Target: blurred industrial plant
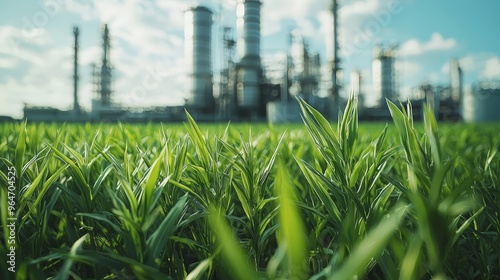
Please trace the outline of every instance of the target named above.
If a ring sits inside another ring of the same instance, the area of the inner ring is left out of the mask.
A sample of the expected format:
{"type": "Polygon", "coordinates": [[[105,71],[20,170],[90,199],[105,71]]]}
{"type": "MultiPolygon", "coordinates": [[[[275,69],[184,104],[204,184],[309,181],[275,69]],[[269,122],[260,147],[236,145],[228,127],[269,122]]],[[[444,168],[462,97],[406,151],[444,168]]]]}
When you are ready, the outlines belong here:
{"type": "MultiPolygon", "coordinates": [[[[73,95],[74,101],[73,109],[66,111],[53,108],[24,106],[24,118],[30,121],[92,122],[115,121],[129,122],[180,121],[185,119],[184,108],[199,121],[213,122],[220,121],[232,121],[285,123],[300,121],[300,111],[296,98],[302,98],[331,120],[335,119],[346,103],[346,97],[351,94],[358,98],[360,120],[384,120],[390,117],[386,99],[396,102],[400,100],[397,69],[398,45],[385,46],[379,45],[373,50],[371,95],[369,99],[375,102],[369,108],[364,102],[368,97],[361,86],[365,81],[359,71],[351,71],[349,86],[341,85],[341,60],[339,56],[337,0],[332,0],[330,7],[333,25],[331,29],[333,42],[327,43],[328,61],[322,61],[319,54],[312,52],[298,30],[291,31],[287,54],[281,63],[266,63],[261,55],[261,0],[239,0],[237,10],[237,38],[233,38],[233,28],[220,26],[222,34],[222,52],[223,62],[221,71],[214,74],[213,63],[214,14],[207,6],[196,6],[185,11],[185,59],[187,67],[187,81],[185,91],[186,101],[184,106],[160,106],[145,108],[127,108],[114,102],[113,79],[114,70],[110,58],[110,31],[105,24],[102,30],[102,58],[93,67],[94,96],[90,111],[83,111],[78,102],[78,46],[79,28],[74,26],[73,95]],[[239,59],[235,60],[235,50],[239,59]]],[[[446,85],[434,85],[425,83],[413,89],[412,94],[401,101],[412,105],[415,118],[421,118],[424,104],[432,107],[438,119],[469,122],[500,121],[500,83],[477,81],[470,90],[464,91],[462,70],[457,60],[450,61],[450,83],[446,85]]]]}

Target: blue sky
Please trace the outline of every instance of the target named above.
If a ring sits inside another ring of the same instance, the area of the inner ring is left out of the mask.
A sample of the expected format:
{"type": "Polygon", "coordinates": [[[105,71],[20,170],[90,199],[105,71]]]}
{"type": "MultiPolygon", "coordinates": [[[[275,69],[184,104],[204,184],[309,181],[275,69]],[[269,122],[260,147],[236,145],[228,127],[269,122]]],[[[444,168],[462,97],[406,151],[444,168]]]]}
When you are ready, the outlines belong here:
{"type": "MultiPolygon", "coordinates": [[[[192,5],[203,4],[213,9],[217,23],[214,27],[214,71],[220,70],[221,25],[235,26],[235,12],[236,0],[203,1],[163,0],[48,0],[44,1],[28,0],[21,1],[5,0],[0,4],[0,114],[21,118],[24,103],[36,106],[52,106],[62,109],[69,109],[72,103],[72,27],[77,24],[80,28],[80,103],[88,110],[92,96],[91,64],[98,62],[101,54],[100,26],[105,23],[109,25],[112,41],[111,59],[115,69],[114,100],[126,106],[174,105],[183,103],[184,66],[183,41],[184,10],[192,5]],[[152,77],[156,83],[144,83],[152,77]]],[[[363,92],[370,96],[372,48],[377,43],[398,44],[398,78],[402,93],[407,94],[416,86],[425,81],[445,85],[449,83],[448,64],[451,59],[459,59],[464,72],[465,85],[469,85],[479,80],[500,80],[500,44],[498,11],[500,11],[500,1],[490,0],[475,1],[425,0],[340,0],[340,46],[344,73],[342,83],[349,89],[349,74],[352,69],[359,69],[363,76],[363,92]]],[[[324,64],[327,58],[325,45],[329,37],[329,0],[262,0],[262,53],[266,60],[279,60],[287,50],[288,31],[298,29],[308,43],[310,51],[319,53],[324,64]]]]}

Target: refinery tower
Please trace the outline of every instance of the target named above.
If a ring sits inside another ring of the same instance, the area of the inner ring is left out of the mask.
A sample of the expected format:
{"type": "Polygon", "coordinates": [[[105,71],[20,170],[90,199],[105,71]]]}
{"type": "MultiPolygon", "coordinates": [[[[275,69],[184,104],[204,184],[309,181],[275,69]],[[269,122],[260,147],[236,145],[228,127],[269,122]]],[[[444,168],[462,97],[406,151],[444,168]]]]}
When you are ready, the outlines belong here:
{"type": "Polygon", "coordinates": [[[94,91],[96,94],[96,99],[93,101],[97,107],[109,107],[112,105],[112,101],[111,97],[112,93],[112,89],[111,85],[112,81],[112,67],[110,61],[110,39],[109,30],[107,24],[103,25],[102,38],[102,57],[101,61],[98,65],[94,65],[93,70],[93,77],[94,91]]]}
{"type": "Polygon", "coordinates": [[[395,59],[396,61],[396,45],[389,48],[382,48],[380,45],[374,48],[373,54],[372,71],[373,93],[376,107],[382,107],[386,105],[386,99],[393,101],[397,98],[398,94],[396,80],[395,59]]]}
{"type": "Polygon", "coordinates": [[[339,45],[338,40],[338,0],[332,0],[331,11],[332,18],[333,20],[332,24],[333,32],[333,38],[331,54],[332,56],[330,63],[331,67],[331,81],[332,83],[331,94],[334,99],[337,99],[338,95],[339,95],[340,89],[339,77],[341,69],[340,68],[339,45]]]}
{"type": "Polygon", "coordinates": [[[212,35],[212,11],[204,6],[198,6],[187,10],[185,13],[185,30],[184,34],[185,38],[185,57],[187,72],[186,93],[187,91],[186,104],[188,108],[202,113],[214,113],[213,83],[211,39],[212,35]]]}
{"type": "Polygon", "coordinates": [[[260,82],[262,74],[261,64],[260,49],[261,36],[260,31],[260,16],[261,2],[257,0],[239,0],[237,7],[237,29],[238,33],[237,50],[240,61],[237,67],[236,96],[237,105],[241,112],[249,114],[251,117],[255,117],[256,111],[262,101],[260,97],[260,82]]]}
{"type": "Polygon", "coordinates": [[[74,70],[73,79],[73,96],[74,100],[73,109],[74,114],[77,115],[81,112],[78,100],[78,82],[79,78],[78,71],[78,56],[79,46],[78,42],[79,32],[79,28],[75,26],[73,29],[74,39],[74,57],[73,66],[74,70]]]}

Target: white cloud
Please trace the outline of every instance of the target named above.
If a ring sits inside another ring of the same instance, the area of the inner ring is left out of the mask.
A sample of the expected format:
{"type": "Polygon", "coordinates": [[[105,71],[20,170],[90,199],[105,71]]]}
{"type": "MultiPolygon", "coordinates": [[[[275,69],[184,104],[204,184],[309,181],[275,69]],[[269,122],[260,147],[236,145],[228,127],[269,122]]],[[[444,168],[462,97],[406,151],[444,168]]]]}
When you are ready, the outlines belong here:
{"type": "Polygon", "coordinates": [[[419,63],[412,61],[400,59],[396,61],[396,68],[399,73],[403,76],[406,77],[410,77],[414,76],[418,74],[422,71],[422,65],[419,63]]]}
{"type": "Polygon", "coordinates": [[[43,66],[37,65],[38,61],[30,62],[26,72],[22,73],[21,77],[10,77],[0,82],[0,86],[5,103],[1,101],[0,108],[0,114],[9,114],[20,118],[23,103],[39,106],[50,106],[58,108],[67,108],[71,103],[71,79],[69,74],[71,65],[67,51],[65,54],[65,49],[55,48],[37,53],[44,58],[46,65],[43,66]]]}
{"type": "Polygon", "coordinates": [[[14,40],[13,34],[15,34],[18,30],[16,27],[8,25],[4,25],[6,26],[0,26],[0,53],[9,54],[14,52],[17,48],[17,44],[14,40]]]}
{"type": "MultiPolygon", "coordinates": [[[[500,79],[500,58],[496,55],[489,53],[476,53],[465,56],[459,59],[459,64],[463,72],[465,77],[474,77],[474,79],[480,78],[483,79],[500,79]]],[[[450,67],[450,62],[448,61],[442,65],[441,69],[441,73],[449,75],[450,67]]]]}
{"type": "Polygon", "coordinates": [[[481,74],[482,77],[488,79],[500,79],[500,58],[496,56],[489,58],[486,62],[485,67],[481,74]]]}
{"type": "Polygon", "coordinates": [[[36,28],[28,30],[9,25],[5,25],[0,27],[0,53],[14,56],[19,59],[31,61],[34,60],[40,61],[41,59],[33,50],[40,48],[49,48],[52,38],[49,32],[43,28],[36,28]]]}
{"type": "MultiPolygon", "coordinates": [[[[140,106],[178,104],[182,102],[185,78],[183,46],[184,12],[187,8],[199,4],[206,5],[214,11],[214,20],[226,25],[235,25],[236,0],[116,0],[100,1],[64,0],[64,6],[58,14],[69,13],[78,21],[82,20],[109,24],[112,43],[111,60],[115,69],[114,83],[115,99],[126,105],[140,106]],[[157,67],[161,75],[153,85],[146,82],[157,67]]],[[[71,45],[70,32],[64,35],[58,34],[51,30],[56,24],[71,25],[61,16],[52,16],[50,24],[43,28],[26,29],[21,22],[18,27],[5,25],[0,27],[0,68],[27,68],[13,80],[5,76],[0,78],[0,115],[11,108],[3,102],[8,91],[9,101],[13,98],[36,105],[47,105],[65,108],[71,105],[71,45]],[[60,40],[57,44],[51,34],[60,40]]],[[[342,64],[346,74],[354,62],[364,66],[365,84],[370,84],[370,62],[373,43],[385,37],[392,21],[406,7],[401,4],[406,0],[342,0],[339,10],[339,30],[342,64]],[[391,3],[399,4],[398,10],[394,12],[390,8],[391,3]],[[357,47],[358,52],[348,53],[349,46],[357,47]],[[366,44],[359,35],[367,35],[366,44]],[[372,30],[376,23],[380,30],[372,30]]],[[[299,28],[309,44],[311,51],[324,53],[325,45],[331,42],[331,27],[330,0],[305,0],[264,0],[261,12],[262,41],[268,42],[282,35],[277,32],[299,28]]],[[[413,39],[402,44],[401,53],[414,60],[404,62],[402,75],[410,77],[428,69],[418,62],[417,56],[429,52],[450,50],[458,46],[455,38],[446,38],[435,32],[428,41],[413,39]]],[[[101,54],[100,39],[96,45],[80,48],[80,102],[89,107],[92,95],[90,80],[90,65],[99,61],[101,54]]],[[[464,71],[474,70],[486,77],[498,77],[499,61],[487,56],[482,65],[471,55],[460,60],[464,71]]],[[[220,43],[213,51],[214,54],[222,54],[220,43]]],[[[281,45],[272,52],[286,51],[281,45]]],[[[221,34],[214,34],[213,40],[220,40],[221,34]]],[[[85,33],[96,33],[96,30],[85,30],[85,33]]],[[[213,56],[214,64],[220,59],[213,56]]],[[[34,9],[41,9],[34,4],[34,9]]]]}
{"type": "Polygon", "coordinates": [[[454,48],[458,45],[456,39],[452,38],[445,39],[440,33],[432,33],[430,41],[426,42],[419,42],[418,40],[414,39],[407,41],[401,46],[400,53],[405,56],[416,56],[421,55],[428,52],[449,50],[454,48]]]}
{"type": "Polygon", "coordinates": [[[455,39],[454,38],[444,39],[442,35],[438,33],[433,33],[431,37],[431,41],[430,41],[424,45],[423,46],[424,50],[446,50],[451,49],[455,47],[457,43],[455,39]]]}
{"type": "Polygon", "coordinates": [[[426,82],[430,83],[431,84],[439,84],[439,83],[447,81],[446,77],[443,77],[443,75],[441,72],[437,71],[431,71],[427,76],[426,82]]]}
{"type": "Polygon", "coordinates": [[[12,69],[17,66],[19,61],[14,57],[13,56],[5,55],[0,54],[0,69],[12,69]]]}
{"type": "MultiPolygon", "coordinates": [[[[95,46],[88,47],[84,49],[80,49],[79,54],[79,63],[82,65],[86,66],[96,62],[96,58],[99,58],[102,54],[101,46],[93,45],[95,46]]],[[[116,51],[112,50],[114,51],[112,54],[116,51]]]]}
{"type": "MultiPolygon", "coordinates": [[[[92,4],[76,0],[67,0],[64,4],[64,10],[79,15],[82,20],[96,20],[109,26],[112,46],[111,53],[111,61],[115,69],[113,86],[115,100],[127,106],[144,106],[178,104],[183,103],[184,77],[183,39],[184,11],[187,7],[186,1],[128,1],[119,0],[96,1],[92,4]]],[[[0,25],[0,68],[8,68],[22,62],[27,65],[26,70],[12,78],[5,77],[0,82],[0,100],[0,115],[6,114],[21,117],[23,103],[38,106],[51,106],[62,109],[67,108],[72,104],[72,79],[72,51],[70,46],[56,45],[54,40],[44,28],[29,28],[0,25]]],[[[80,49],[79,65],[80,71],[79,99],[81,104],[88,108],[93,95],[90,74],[90,64],[99,62],[101,55],[101,39],[98,45],[80,49]]],[[[213,7],[217,7],[214,1],[203,1],[213,7]]],[[[228,6],[228,1],[222,5],[228,6]]],[[[54,17],[53,21],[59,20],[54,17]]]]}
{"type": "MultiPolygon", "coordinates": [[[[477,62],[483,60],[479,57],[471,55],[470,55],[459,60],[460,65],[463,71],[467,72],[468,71],[472,71],[477,70],[479,65],[477,62]]],[[[448,71],[446,72],[449,72],[449,62],[448,65],[448,71]]]]}
{"type": "Polygon", "coordinates": [[[404,86],[400,88],[400,93],[399,91],[400,96],[399,100],[405,100],[411,97],[412,93],[412,92],[414,88],[413,86],[404,86]]]}
{"type": "Polygon", "coordinates": [[[328,2],[311,0],[293,1],[293,2],[285,0],[275,0],[271,1],[263,1],[263,4],[261,12],[262,18],[262,35],[265,36],[271,35],[281,31],[289,32],[287,31],[301,25],[309,25],[304,21],[311,21],[311,18],[314,18],[319,11],[328,9],[328,2]],[[286,22],[289,24],[282,24],[286,22]]]}
{"type": "Polygon", "coordinates": [[[363,1],[356,1],[352,4],[348,4],[341,8],[340,11],[342,17],[347,18],[358,16],[374,15],[380,8],[381,6],[380,0],[365,0],[363,1]]]}
{"type": "MultiPolygon", "coordinates": [[[[178,103],[182,102],[184,86],[184,64],[183,45],[184,11],[189,7],[199,4],[205,5],[214,10],[214,20],[220,20],[225,24],[234,24],[236,1],[228,0],[221,1],[213,0],[190,1],[178,0],[117,0],[101,1],[65,0],[63,5],[50,19],[52,23],[60,22],[62,12],[74,14],[77,20],[94,21],[108,24],[112,41],[111,60],[115,69],[114,83],[115,99],[127,105],[156,105],[178,103]],[[155,86],[144,86],[145,82],[151,74],[151,68],[155,69],[159,64],[163,71],[155,86]]],[[[25,102],[35,105],[52,106],[63,108],[71,105],[71,47],[67,45],[55,44],[55,39],[43,28],[28,29],[20,27],[0,27],[0,52],[7,52],[9,59],[0,60],[0,65],[11,66],[15,63],[26,63],[30,68],[8,83],[0,83],[2,90],[16,93],[25,102]],[[15,41],[14,49],[8,42],[15,41]],[[1,38],[17,39],[8,41],[1,38]]],[[[325,37],[329,39],[328,20],[331,16],[329,10],[330,1],[303,0],[297,1],[276,0],[263,2],[261,13],[261,33],[264,37],[285,29],[299,28],[310,43],[312,52],[318,51],[325,45],[325,37]]],[[[80,102],[85,106],[90,106],[91,89],[90,64],[99,62],[101,54],[101,39],[97,45],[80,49],[80,102]]],[[[365,0],[363,5],[353,2],[341,4],[340,21],[345,17],[354,15],[370,17],[373,11],[381,7],[381,0],[365,0]]],[[[350,25],[342,23],[340,33],[346,33],[350,25]]],[[[57,38],[62,35],[54,34],[57,38]]]]}
{"type": "Polygon", "coordinates": [[[0,77],[0,100],[0,115],[6,114],[21,118],[23,102],[41,106],[53,106],[59,108],[64,108],[70,104],[71,81],[70,77],[71,69],[71,48],[57,46],[49,32],[43,28],[27,31],[21,28],[8,26],[0,26],[0,42],[5,42],[0,46],[1,52],[0,57],[7,58],[0,61],[0,65],[15,66],[15,68],[7,71],[15,71],[15,74],[10,74],[0,77]]]}
{"type": "Polygon", "coordinates": [[[94,10],[94,6],[92,2],[88,2],[75,0],[65,0],[64,3],[64,8],[69,12],[79,15],[82,19],[87,21],[95,18],[94,10]]]}
{"type": "MultiPolygon", "coordinates": [[[[478,64],[485,59],[481,56],[483,55],[473,54],[475,55],[470,55],[463,57],[458,60],[460,67],[461,68],[463,72],[467,72],[476,71],[480,69],[482,67],[478,64]]],[[[451,61],[447,61],[442,65],[441,69],[441,73],[449,75],[450,73],[450,65],[451,61]]]]}

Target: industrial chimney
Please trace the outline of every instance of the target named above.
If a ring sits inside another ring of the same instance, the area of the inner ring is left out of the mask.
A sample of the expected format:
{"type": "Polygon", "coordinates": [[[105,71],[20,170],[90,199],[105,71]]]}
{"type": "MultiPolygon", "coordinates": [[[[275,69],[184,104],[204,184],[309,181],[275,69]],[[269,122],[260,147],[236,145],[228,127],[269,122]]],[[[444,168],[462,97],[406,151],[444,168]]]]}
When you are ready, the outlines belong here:
{"type": "Polygon", "coordinates": [[[332,4],[331,9],[333,20],[333,36],[332,61],[330,62],[331,66],[332,84],[331,93],[334,98],[338,98],[340,87],[338,79],[340,69],[339,65],[340,63],[340,59],[338,55],[339,51],[338,36],[338,5],[337,0],[332,0],[332,4]]]}
{"type": "Polygon", "coordinates": [[[386,98],[393,101],[397,98],[396,72],[395,68],[396,53],[396,46],[384,49],[381,45],[374,48],[373,54],[374,56],[372,64],[372,72],[373,92],[377,107],[382,107],[386,105],[386,98]]]}
{"type": "Polygon", "coordinates": [[[79,78],[78,73],[78,50],[79,46],[78,44],[79,28],[75,26],[73,29],[74,39],[74,63],[73,68],[74,66],[73,85],[73,99],[74,97],[73,111],[76,115],[80,113],[80,109],[78,101],[78,82],[79,78]]]}
{"type": "Polygon", "coordinates": [[[211,50],[212,22],[212,11],[206,7],[202,6],[198,6],[188,9],[185,13],[185,59],[187,67],[187,81],[186,85],[187,99],[187,106],[191,108],[206,112],[213,111],[214,104],[213,91],[212,56],[211,50]]]}
{"type": "Polygon", "coordinates": [[[241,60],[238,69],[238,75],[236,89],[238,106],[249,111],[252,115],[259,105],[261,67],[260,56],[260,14],[261,2],[258,0],[239,0],[237,8],[237,27],[239,35],[237,43],[238,54],[241,60]]]}
{"type": "Polygon", "coordinates": [[[458,61],[458,60],[455,59],[450,62],[451,94],[452,100],[457,103],[459,103],[463,97],[463,83],[462,70],[458,61]]]}

